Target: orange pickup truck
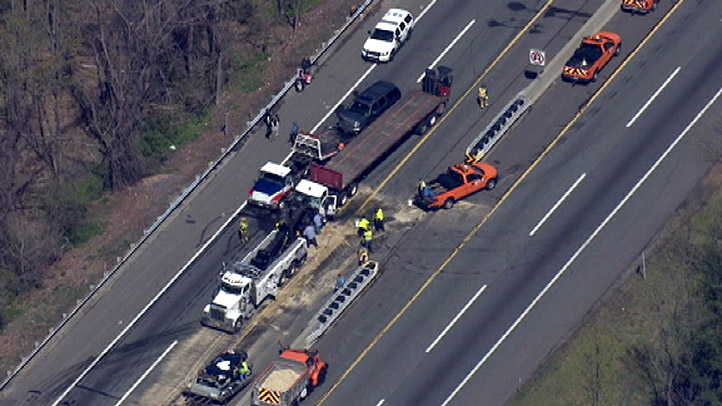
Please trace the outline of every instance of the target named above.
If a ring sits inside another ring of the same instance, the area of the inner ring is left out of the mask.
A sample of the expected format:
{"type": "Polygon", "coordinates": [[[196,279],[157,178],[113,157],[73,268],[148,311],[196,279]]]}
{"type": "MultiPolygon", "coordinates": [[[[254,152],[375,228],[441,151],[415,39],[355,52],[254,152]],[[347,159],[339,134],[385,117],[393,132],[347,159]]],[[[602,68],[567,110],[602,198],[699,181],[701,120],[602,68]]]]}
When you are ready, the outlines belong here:
{"type": "Polygon", "coordinates": [[[585,37],[579,47],[567,62],[563,68],[562,79],[566,81],[577,83],[586,83],[596,81],[600,72],[612,58],[620,53],[622,40],[618,34],[610,32],[603,31],[591,36],[585,37]]]}
{"type": "Polygon", "coordinates": [[[442,174],[428,183],[421,181],[415,201],[416,205],[426,210],[442,208],[450,209],[455,202],[483,189],[491,190],[497,185],[498,171],[494,166],[481,162],[464,163],[451,166],[446,173],[442,174]]]}

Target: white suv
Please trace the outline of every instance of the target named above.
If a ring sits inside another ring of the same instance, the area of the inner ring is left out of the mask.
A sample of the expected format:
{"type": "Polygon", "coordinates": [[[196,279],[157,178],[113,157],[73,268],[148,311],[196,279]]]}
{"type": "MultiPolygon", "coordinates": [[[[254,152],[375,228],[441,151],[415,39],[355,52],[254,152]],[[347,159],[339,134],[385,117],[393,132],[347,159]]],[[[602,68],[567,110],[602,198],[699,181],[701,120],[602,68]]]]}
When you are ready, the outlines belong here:
{"type": "Polygon", "coordinates": [[[391,61],[396,53],[406,40],[410,38],[414,23],[414,19],[411,13],[405,10],[393,8],[387,11],[383,18],[376,26],[364,44],[362,52],[362,57],[367,60],[382,62],[386,62],[391,61]]]}

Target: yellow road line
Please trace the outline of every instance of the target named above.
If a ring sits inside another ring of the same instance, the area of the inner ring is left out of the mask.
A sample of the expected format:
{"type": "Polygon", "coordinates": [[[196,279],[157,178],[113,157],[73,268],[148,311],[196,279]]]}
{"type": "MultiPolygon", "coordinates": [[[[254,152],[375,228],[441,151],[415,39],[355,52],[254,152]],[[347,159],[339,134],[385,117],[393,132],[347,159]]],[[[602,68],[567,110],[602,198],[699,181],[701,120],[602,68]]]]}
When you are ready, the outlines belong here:
{"type": "MultiPolygon", "coordinates": [[[[351,372],[386,333],[400,318],[450,262],[478,230],[497,209],[506,198],[507,192],[497,204],[474,228],[464,239],[461,243],[444,262],[425,282],[421,287],[394,318],[384,327],[347,369],[344,373],[324,395],[319,401],[318,405],[320,406],[351,372]]],[[[529,22],[512,40],[502,51],[482,74],[457,102],[428,133],[404,158],[366,200],[356,213],[362,213],[375,196],[406,163],[435,131],[481,81],[499,62],[505,55],[551,6],[554,0],[549,0],[529,22]]]]}
{"type": "Polygon", "coordinates": [[[356,212],[356,215],[363,213],[368,207],[373,199],[379,192],[398,172],[420,148],[451,114],[468,96],[509,51],[528,31],[543,15],[551,6],[554,0],[548,0],[547,2],[524,27],[506,46],[494,60],[469,88],[465,91],[458,101],[443,115],[439,121],[413,148],[400,162],[368,197],[356,212]]]}
{"type": "MultiPolygon", "coordinates": [[[[498,202],[466,236],[445,261],[441,265],[424,283],[421,287],[404,306],[376,336],[317,403],[318,406],[322,405],[327,399],[374,347],[380,340],[396,323],[464,247],[478,231],[528,176],[577,121],[607,87],[647,43],[651,38],[671,16],[685,0],[680,0],[673,7],[657,24],[594,94],[589,100],[575,115],[572,119],[526,170],[502,196],[498,202]]],[[[415,151],[416,149],[409,153],[405,159],[374,192],[375,195],[415,151]]],[[[542,15],[554,0],[550,0],[545,6],[524,29],[525,30],[538,19],[537,16],[542,15]]],[[[488,72],[493,65],[501,58],[497,57],[493,63],[464,95],[463,99],[488,72]]],[[[508,53],[509,45],[502,51],[508,53]]],[[[512,43],[518,41],[518,36],[513,39],[512,43]]],[[[366,205],[373,195],[363,204],[366,205]]]]}

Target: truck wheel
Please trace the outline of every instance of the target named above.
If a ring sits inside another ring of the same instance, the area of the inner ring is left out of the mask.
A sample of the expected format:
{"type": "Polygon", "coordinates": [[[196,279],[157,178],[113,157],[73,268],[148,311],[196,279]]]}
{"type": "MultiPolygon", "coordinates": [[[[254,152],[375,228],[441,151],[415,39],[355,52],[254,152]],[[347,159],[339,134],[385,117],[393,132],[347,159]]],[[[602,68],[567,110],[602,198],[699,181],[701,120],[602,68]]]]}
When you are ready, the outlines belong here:
{"type": "Polygon", "coordinates": [[[301,392],[299,396],[300,399],[305,399],[307,397],[308,393],[308,388],[306,385],[301,392]]]}
{"type": "Polygon", "coordinates": [[[339,207],[342,207],[347,203],[349,198],[348,197],[346,194],[347,193],[342,193],[339,197],[339,207]]]}
{"type": "Polygon", "coordinates": [[[348,190],[348,196],[351,197],[355,196],[358,190],[358,184],[354,184],[356,183],[352,184],[348,190]]]}
{"type": "Polygon", "coordinates": [[[243,325],[243,321],[242,318],[238,318],[234,323],[233,328],[236,333],[240,331],[243,325]]]}
{"type": "Polygon", "coordinates": [[[486,190],[493,190],[495,187],[497,183],[497,179],[495,178],[493,178],[489,180],[486,185],[486,190]]]}
{"type": "Polygon", "coordinates": [[[428,130],[427,120],[426,119],[417,125],[415,132],[419,135],[425,135],[428,130]]]}
{"type": "Polygon", "coordinates": [[[427,121],[428,125],[426,125],[430,128],[434,126],[438,121],[439,116],[435,113],[433,113],[428,117],[427,121]]]}
{"type": "Polygon", "coordinates": [[[452,198],[448,198],[444,203],[444,208],[446,209],[450,209],[453,207],[454,203],[454,199],[452,198]]]}
{"type": "Polygon", "coordinates": [[[621,51],[621,42],[620,44],[615,51],[615,56],[616,56],[620,55],[621,51]]]}
{"type": "Polygon", "coordinates": [[[596,82],[598,78],[599,74],[598,71],[595,71],[594,76],[593,74],[592,82],[596,82]]]}

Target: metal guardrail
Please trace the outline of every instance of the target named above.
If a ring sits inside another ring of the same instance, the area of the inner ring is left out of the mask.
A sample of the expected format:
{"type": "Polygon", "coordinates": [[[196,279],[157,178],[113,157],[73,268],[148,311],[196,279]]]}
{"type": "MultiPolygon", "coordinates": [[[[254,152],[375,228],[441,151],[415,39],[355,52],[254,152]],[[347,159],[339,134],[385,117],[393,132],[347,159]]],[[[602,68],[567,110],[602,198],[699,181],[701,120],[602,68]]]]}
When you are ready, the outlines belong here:
{"type": "Polygon", "coordinates": [[[307,346],[313,345],[330,327],[371,282],[375,279],[379,271],[379,263],[374,261],[369,261],[357,268],[342,288],[339,288],[314,316],[309,325],[312,330],[308,335],[305,340],[307,346]]]}
{"type": "MultiPolygon", "coordinates": [[[[130,258],[177,209],[200,184],[210,176],[242,141],[249,135],[252,130],[262,119],[264,115],[274,107],[293,86],[296,78],[295,74],[260,112],[250,121],[246,123],[247,127],[243,133],[234,137],[234,141],[228,146],[217,160],[211,163],[204,173],[196,176],[195,180],[178,196],[163,214],[159,216],[156,220],[148,229],[144,230],[143,236],[138,242],[131,244],[127,253],[122,257],[118,257],[116,266],[104,275],[103,279],[76,306],[57,326],[51,329],[49,333],[42,342],[36,344],[35,349],[28,356],[23,358],[14,371],[8,371],[8,376],[0,386],[1,392],[48,343],[92,298],[130,258]]],[[[363,13],[374,0],[365,0],[343,26],[335,32],[331,39],[323,43],[321,49],[311,59],[313,66],[319,60],[363,13]]]]}
{"type": "Polygon", "coordinates": [[[520,92],[502,109],[486,128],[478,135],[466,149],[466,159],[469,161],[476,161],[481,160],[502,137],[516,121],[532,104],[531,100],[525,96],[524,92],[520,92]]]}

